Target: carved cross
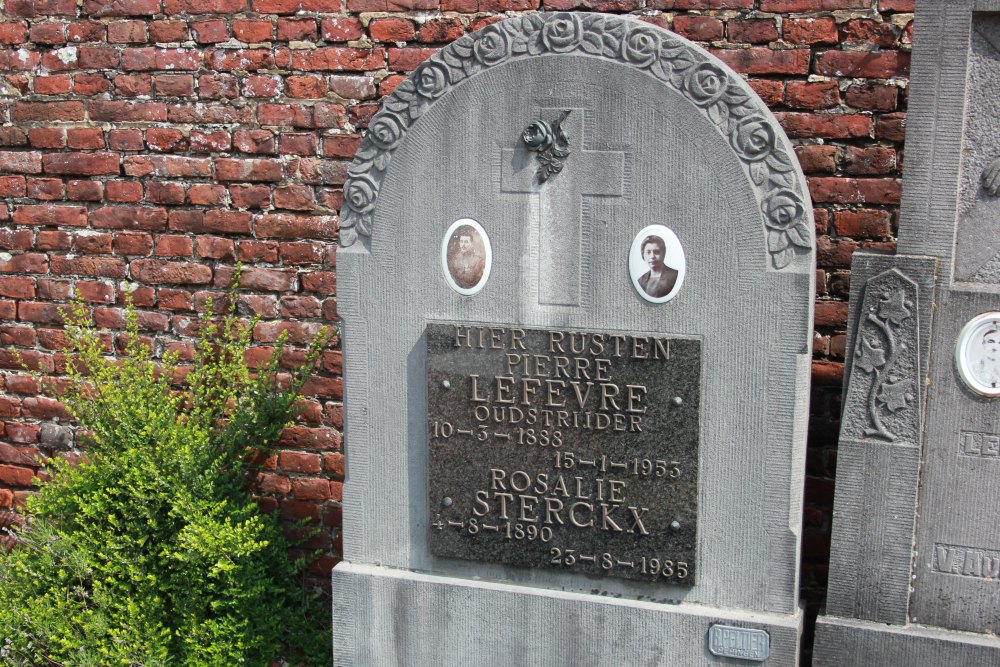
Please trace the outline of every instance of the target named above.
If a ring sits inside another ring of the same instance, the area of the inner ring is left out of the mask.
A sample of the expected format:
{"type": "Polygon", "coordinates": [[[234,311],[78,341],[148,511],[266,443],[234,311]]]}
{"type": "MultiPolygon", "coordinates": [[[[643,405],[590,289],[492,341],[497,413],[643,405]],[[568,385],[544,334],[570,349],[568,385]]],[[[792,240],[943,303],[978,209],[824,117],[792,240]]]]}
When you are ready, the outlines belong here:
{"type": "MultiPolygon", "coordinates": [[[[562,125],[569,137],[570,153],[561,172],[540,184],[536,176],[536,157],[521,143],[502,150],[501,193],[531,194],[535,202],[538,231],[538,297],[541,304],[577,306],[581,304],[581,285],[588,262],[584,242],[583,197],[588,196],[622,197],[624,184],[624,152],[584,150],[584,109],[573,109],[562,125]]],[[[541,109],[541,117],[550,121],[559,117],[564,109],[541,109]]]]}

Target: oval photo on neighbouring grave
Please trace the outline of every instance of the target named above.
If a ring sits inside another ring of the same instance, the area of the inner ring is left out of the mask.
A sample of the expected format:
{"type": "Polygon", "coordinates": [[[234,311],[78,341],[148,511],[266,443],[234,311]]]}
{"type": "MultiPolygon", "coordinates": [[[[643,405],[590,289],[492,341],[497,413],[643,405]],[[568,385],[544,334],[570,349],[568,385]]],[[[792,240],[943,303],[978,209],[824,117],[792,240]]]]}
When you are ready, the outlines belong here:
{"type": "Polygon", "coordinates": [[[492,261],[492,250],[489,239],[484,229],[477,221],[464,217],[451,224],[444,236],[442,244],[442,268],[448,284],[458,293],[464,295],[472,295],[480,291],[485,285],[489,277],[492,261]]]}
{"type": "Polygon", "coordinates": [[[677,235],[665,225],[649,225],[641,230],[635,237],[631,245],[628,261],[631,280],[638,294],[647,301],[654,303],[662,303],[670,300],[680,291],[686,272],[686,262],[683,249],[677,235]]]}
{"type": "Polygon", "coordinates": [[[973,318],[961,329],[955,349],[956,362],[960,376],[965,384],[975,392],[988,397],[1000,397],[1000,312],[987,312],[973,318]]]}

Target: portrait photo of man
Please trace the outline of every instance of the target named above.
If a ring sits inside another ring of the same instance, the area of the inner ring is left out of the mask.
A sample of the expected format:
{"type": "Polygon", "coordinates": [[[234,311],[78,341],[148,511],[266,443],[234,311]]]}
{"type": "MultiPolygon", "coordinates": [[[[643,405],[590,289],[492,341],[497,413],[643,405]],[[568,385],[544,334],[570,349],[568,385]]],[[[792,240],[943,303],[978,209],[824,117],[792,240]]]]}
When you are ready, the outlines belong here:
{"type": "Polygon", "coordinates": [[[453,288],[463,294],[468,295],[480,289],[488,277],[491,253],[485,232],[479,224],[470,219],[464,219],[452,224],[445,236],[443,251],[444,268],[453,288]]]}
{"type": "Polygon", "coordinates": [[[974,377],[983,384],[995,388],[1000,388],[1000,328],[993,326],[983,332],[979,342],[980,346],[980,359],[974,366],[974,377]]]}
{"type": "Polygon", "coordinates": [[[987,312],[973,318],[966,323],[959,334],[956,347],[956,362],[960,377],[967,387],[983,396],[1000,397],[1000,312],[987,312]]]}

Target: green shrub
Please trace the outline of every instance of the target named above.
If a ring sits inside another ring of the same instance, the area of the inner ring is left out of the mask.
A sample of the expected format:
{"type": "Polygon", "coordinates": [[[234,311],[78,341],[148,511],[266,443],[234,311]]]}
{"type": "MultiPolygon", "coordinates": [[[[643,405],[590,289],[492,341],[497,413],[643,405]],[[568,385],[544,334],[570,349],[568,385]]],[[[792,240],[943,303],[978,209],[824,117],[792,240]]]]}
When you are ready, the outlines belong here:
{"type": "Polygon", "coordinates": [[[287,541],[276,516],[263,514],[247,489],[250,456],[272,445],[294,416],[297,396],[326,342],[325,331],[312,343],[303,365],[283,387],[277,383],[283,338],[267,367],[254,372],[243,361],[253,326],[240,323],[232,307],[218,322],[203,316],[193,361],[185,366],[171,353],[158,360],[140,337],[134,310],[128,309],[123,353],[107,358],[104,344],[81,303],[65,312],[70,341],[68,386],[61,398],[86,435],[85,459],[77,465],[53,461],[50,478],[27,503],[25,527],[15,533],[20,546],[0,558],[0,665],[266,665],[282,650],[294,662],[330,665],[328,609],[300,583],[303,562],[290,560],[287,541]]]}

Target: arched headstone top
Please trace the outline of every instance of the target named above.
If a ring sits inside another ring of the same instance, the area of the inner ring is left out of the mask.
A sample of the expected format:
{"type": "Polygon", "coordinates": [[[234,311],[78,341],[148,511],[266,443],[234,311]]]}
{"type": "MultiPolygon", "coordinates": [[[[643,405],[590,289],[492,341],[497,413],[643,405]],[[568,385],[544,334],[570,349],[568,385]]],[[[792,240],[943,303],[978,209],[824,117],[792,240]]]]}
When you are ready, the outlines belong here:
{"type": "Polygon", "coordinates": [[[649,76],[682,95],[696,112],[707,118],[739,158],[760,204],[768,251],[773,269],[790,269],[796,256],[809,254],[814,246],[812,208],[803,178],[790,145],[768,109],[750,87],[714,56],[675,34],[635,18],[589,13],[536,13],[508,19],[461,38],[425,61],[385,100],[382,110],[374,117],[351,166],[345,187],[340,226],[340,245],[352,246],[360,236],[370,237],[381,183],[395,151],[404,141],[408,131],[434,103],[454,87],[487,70],[515,60],[571,54],[589,56],[645,71],[649,76]]]}

